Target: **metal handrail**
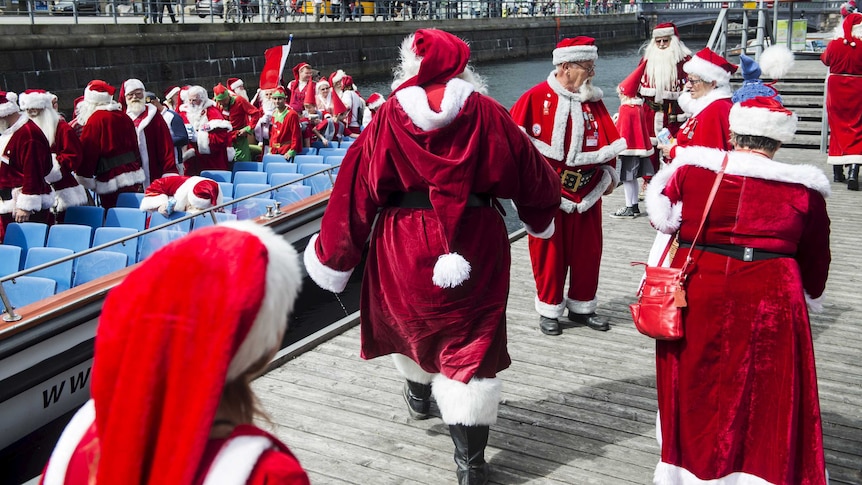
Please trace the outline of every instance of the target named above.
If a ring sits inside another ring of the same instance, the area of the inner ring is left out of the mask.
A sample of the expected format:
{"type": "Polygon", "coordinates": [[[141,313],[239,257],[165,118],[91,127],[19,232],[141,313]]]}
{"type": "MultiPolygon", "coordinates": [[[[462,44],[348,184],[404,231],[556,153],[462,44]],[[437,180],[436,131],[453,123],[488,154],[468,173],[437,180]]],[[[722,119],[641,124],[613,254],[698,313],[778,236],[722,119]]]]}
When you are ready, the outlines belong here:
{"type": "MultiPolygon", "coordinates": [[[[218,223],[215,214],[224,208],[284,187],[295,184],[316,175],[328,173],[331,181],[335,170],[342,165],[338,164],[303,176],[294,180],[250,194],[241,197],[198,212],[190,213],[180,218],[162,224],[158,226],[149,228],[131,235],[125,236],[85,250],[14,273],[0,278],[0,298],[7,315],[2,318],[6,321],[16,321],[21,319],[20,315],[15,314],[14,308],[9,301],[2,283],[10,280],[14,284],[16,279],[61,263],[67,262],[82,256],[96,252],[117,244],[123,244],[127,241],[138,238],[155,231],[173,226],[204,214],[209,213],[213,219],[214,224],[218,223]]],[[[277,206],[268,206],[268,210],[277,206]]]]}

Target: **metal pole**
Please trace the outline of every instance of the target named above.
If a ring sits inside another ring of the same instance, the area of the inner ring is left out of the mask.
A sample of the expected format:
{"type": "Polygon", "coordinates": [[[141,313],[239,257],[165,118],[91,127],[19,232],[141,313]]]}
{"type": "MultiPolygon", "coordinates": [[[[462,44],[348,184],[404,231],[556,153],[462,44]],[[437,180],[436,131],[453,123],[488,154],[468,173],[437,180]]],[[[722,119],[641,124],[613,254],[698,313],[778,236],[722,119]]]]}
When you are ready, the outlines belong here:
{"type": "MultiPolygon", "coordinates": [[[[5,290],[0,284],[0,299],[6,311],[6,315],[2,319],[7,322],[12,322],[21,320],[22,316],[14,312],[14,308],[11,304],[5,292],[5,290]]],[[[15,284],[14,279],[12,284],[15,284]]]]}
{"type": "Polygon", "coordinates": [[[793,17],[794,3],[791,2],[789,5],[789,13],[787,29],[787,40],[786,45],[788,50],[792,50],[792,31],[793,17]]]}

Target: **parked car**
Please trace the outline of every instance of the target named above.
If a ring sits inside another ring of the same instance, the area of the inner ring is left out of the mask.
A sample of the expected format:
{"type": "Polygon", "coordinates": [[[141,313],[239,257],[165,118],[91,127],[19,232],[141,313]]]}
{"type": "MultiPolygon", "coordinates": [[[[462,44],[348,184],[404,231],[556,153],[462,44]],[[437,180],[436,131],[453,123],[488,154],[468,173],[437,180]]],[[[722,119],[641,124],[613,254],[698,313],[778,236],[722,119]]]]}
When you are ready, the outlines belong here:
{"type": "MultiPolygon", "coordinates": [[[[200,18],[204,18],[210,15],[214,15],[223,18],[225,6],[230,0],[195,0],[195,12],[200,18]]],[[[255,16],[259,15],[259,0],[241,1],[242,6],[245,8],[245,13],[249,20],[252,20],[255,16]]]]}
{"type": "Polygon", "coordinates": [[[50,9],[55,14],[73,14],[76,7],[78,14],[87,14],[98,15],[101,11],[100,0],[57,0],[51,4],[50,9]]]}
{"type": "MultiPolygon", "coordinates": [[[[369,1],[361,0],[359,3],[363,11],[357,13],[361,15],[373,15],[375,7],[374,1],[369,1]]],[[[314,4],[312,0],[304,0],[302,7],[303,12],[308,15],[313,15],[314,11],[314,4]]],[[[324,7],[325,15],[331,18],[335,18],[332,12],[330,0],[324,0],[324,7]]],[[[346,6],[349,2],[349,0],[342,0],[342,4],[346,6]]],[[[350,17],[349,13],[345,16],[350,17]]]]}

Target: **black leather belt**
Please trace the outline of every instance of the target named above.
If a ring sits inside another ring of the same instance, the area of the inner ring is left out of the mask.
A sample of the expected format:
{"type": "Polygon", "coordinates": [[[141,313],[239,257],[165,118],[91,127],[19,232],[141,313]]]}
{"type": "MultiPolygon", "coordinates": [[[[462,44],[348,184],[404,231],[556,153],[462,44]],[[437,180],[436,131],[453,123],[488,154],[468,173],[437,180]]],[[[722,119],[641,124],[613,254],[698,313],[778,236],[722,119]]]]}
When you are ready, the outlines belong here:
{"type": "MultiPolygon", "coordinates": [[[[776,253],[754,248],[734,245],[726,245],[722,244],[710,245],[702,245],[698,244],[695,249],[718,254],[733,258],[742,261],[750,262],[781,258],[793,258],[791,254],[776,253]]],[[[690,248],[692,243],[679,241],[679,248],[690,248]]]]}
{"type": "MultiPolygon", "coordinates": [[[[432,205],[428,194],[421,192],[410,192],[408,193],[398,192],[390,195],[388,199],[388,206],[404,208],[419,209],[431,209],[432,205]]],[[[472,193],[468,195],[466,207],[493,207],[493,197],[483,194],[474,194],[472,193]]]]}
{"type": "Polygon", "coordinates": [[[0,188],[0,200],[7,201],[5,200],[10,200],[14,197],[12,197],[12,193],[13,189],[11,188],[0,188]]]}
{"type": "Polygon", "coordinates": [[[662,111],[663,107],[663,103],[659,103],[651,101],[647,99],[644,99],[644,103],[650,108],[654,111],[659,112],[657,111],[662,111]]]}
{"type": "Polygon", "coordinates": [[[561,183],[564,189],[575,192],[582,187],[588,184],[592,178],[596,173],[597,169],[585,170],[587,171],[579,170],[564,170],[560,171],[561,183]]]}
{"type": "Polygon", "coordinates": [[[100,174],[105,173],[119,166],[131,163],[137,160],[137,154],[134,152],[128,152],[112,157],[101,157],[97,165],[96,174],[100,174]]]}

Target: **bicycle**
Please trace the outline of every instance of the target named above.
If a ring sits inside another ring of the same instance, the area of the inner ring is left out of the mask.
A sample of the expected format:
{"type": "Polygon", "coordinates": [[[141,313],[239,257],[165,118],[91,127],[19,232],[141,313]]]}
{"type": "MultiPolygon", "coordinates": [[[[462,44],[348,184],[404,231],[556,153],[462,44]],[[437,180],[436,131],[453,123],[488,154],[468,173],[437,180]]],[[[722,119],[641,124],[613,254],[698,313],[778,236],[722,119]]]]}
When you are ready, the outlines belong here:
{"type": "Polygon", "coordinates": [[[225,7],[225,17],[224,15],[225,22],[234,22],[238,23],[247,21],[251,22],[254,18],[254,15],[249,6],[248,0],[227,0],[225,7]]]}

